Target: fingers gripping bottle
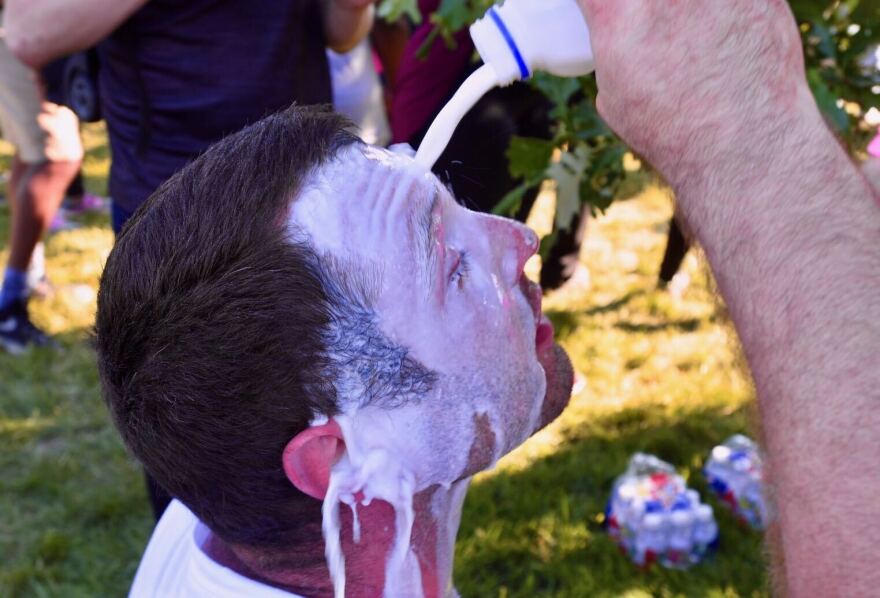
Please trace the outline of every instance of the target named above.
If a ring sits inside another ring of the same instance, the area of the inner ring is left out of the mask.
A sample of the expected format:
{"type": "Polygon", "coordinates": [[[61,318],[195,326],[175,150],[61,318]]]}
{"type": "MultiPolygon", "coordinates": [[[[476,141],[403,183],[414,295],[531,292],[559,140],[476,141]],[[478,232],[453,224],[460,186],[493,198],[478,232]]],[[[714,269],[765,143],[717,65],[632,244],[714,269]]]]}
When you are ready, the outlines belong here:
{"type": "Polygon", "coordinates": [[[485,93],[497,86],[505,86],[515,81],[530,78],[535,71],[542,71],[559,76],[573,77],[587,75],[594,70],[593,55],[586,21],[576,0],[507,0],[503,5],[490,8],[485,15],[471,26],[470,33],[477,50],[484,62],[464,83],[430,126],[416,154],[416,161],[428,168],[432,167],[447,145],[458,123],[485,93]]]}

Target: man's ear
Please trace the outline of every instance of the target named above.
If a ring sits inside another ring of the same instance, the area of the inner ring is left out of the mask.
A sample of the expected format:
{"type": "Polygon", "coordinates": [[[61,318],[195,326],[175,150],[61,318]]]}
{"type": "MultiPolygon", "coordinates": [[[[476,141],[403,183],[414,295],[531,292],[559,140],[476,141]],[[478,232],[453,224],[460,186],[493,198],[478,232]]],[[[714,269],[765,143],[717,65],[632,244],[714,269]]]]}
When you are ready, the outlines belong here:
{"type": "Polygon", "coordinates": [[[340,426],[332,419],[325,424],[310,427],[296,435],[286,446],[282,455],[283,467],[287,477],[293,485],[303,493],[321,500],[325,497],[328,488],[331,468],[345,452],[345,446],[340,426]]]}

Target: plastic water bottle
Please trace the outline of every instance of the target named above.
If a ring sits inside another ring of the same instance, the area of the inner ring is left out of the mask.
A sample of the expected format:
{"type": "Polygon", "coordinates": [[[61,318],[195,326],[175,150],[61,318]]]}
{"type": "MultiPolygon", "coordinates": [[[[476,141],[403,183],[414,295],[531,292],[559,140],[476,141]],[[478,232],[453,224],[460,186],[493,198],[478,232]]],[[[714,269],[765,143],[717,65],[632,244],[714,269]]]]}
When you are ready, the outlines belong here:
{"type": "Polygon", "coordinates": [[[485,64],[491,66],[496,73],[498,84],[503,86],[520,79],[527,79],[536,71],[544,71],[558,76],[571,77],[586,75],[595,70],[589,31],[583,14],[576,0],[507,0],[503,5],[491,7],[484,16],[471,26],[470,34],[476,48],[485,64]]]}
{"type": "Polygon", "coordinates": [[[643,566],[648,566],[658,561],[665,552],[667,547],[666,530],[666,522],[664,516],[658,513],[647,513],[642,520],[635,538],[634,563],[643,566]]]}
{"type": "Polygon", "coordinates": [[[651,455],[638,453],[631,458],[626,471],[615,480],[606,511],[606,527],[611,538],[635,564],[647,567],[656,562],[667,567],[684,569],[700,561],[709,551],[709,547],[717,541],[718,531],[711,507],[702,504],[698,493],[688,487],[671,465],[651,455]]]}
{"type": "Polygon", "coordinates": [[[700,559],[717,548],[718,538],[718,527],[714,517],[713,511],[711,506],[704,504],[699,504],[695,510],[695,517],[693,537],[695,555],[700,559]]]}
{"type": "Polygon", "coordinates": [[[709,485],[723,503],[727,505],[738,519],[756,529],[765,529],[767,522],[767,506],[763,496],[763,463],[759,448],[751,439],[742,435],[734,435],[722,444],[713,448],[704,467],[704,474],[709,485]]]}
{"type": "Polygon", "coordinates": [[[693,543],[693,526],[694,518],[690,510],[676,510],[669,515],[670,524],[667,549],[661,562],[665,567],[680,569],[684,569],[693,564],[693,557],[696,556],[692,553],[693,543]]]}

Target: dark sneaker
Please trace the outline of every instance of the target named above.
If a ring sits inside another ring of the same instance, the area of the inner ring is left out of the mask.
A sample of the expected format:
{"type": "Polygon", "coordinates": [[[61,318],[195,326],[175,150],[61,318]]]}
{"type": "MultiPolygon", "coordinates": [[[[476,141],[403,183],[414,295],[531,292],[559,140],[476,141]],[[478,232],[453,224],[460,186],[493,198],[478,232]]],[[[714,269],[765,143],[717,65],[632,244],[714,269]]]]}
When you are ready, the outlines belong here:
{"type": "Polygon", "coordinates": [[[16,301],[6,308],[0,311],[0,345],[8,352],[14,355],[22,354],[29,345],[41,347],[56,345],[53,340],[30,321],[25,301],[16,301]]]}

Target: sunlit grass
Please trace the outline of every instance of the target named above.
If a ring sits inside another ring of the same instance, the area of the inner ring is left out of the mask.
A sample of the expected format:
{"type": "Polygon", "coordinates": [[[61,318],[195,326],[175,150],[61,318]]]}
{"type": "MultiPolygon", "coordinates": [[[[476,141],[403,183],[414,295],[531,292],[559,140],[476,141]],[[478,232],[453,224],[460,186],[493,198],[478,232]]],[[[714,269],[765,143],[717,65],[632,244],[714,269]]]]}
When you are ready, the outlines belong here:
{"type": "MultiPolygon", "coordinates": [[[[699,471],[707,450],[734,432],[748,431],[753,393],[741,366],[736,337],[714,295],[711,277],[699,254],[691,254],[683,266],[693,282],[679,299],[654,288],[672,203],[663,188],[652,186],[636,198],[620,203],[591,223],[582,259],[589,270],[589,286],[579,285],[548,296],[544,301],[560,338],[586,382],[561,418],[475,481],[465,507],[457,551],[456,582],[463,596],[767,596],[760,535],[737,526],[721,507],[715,509],[722,528],[722,548],[715,559],[688,572],[638,571],[618,553],[601,529],[604,506],[612,481],[635,450],[650,451],[675,464],[691,484],[707,496],[699,471]]],[[[50,236],[46,246],[47,270],[59,292],[52,298],[33,304],[36,321],[61,338],[62,351],[32,351],[19,359],[0,353],[0,596],[124,596],[150,531],[151,520],[138,467],[126,456],[101,403],[93,356],[87,341],[93,323],[97,280],[113,240],[106,217],[91,217],[79,229],[50,236]]],[[[85,131],[87,186],[104,194],[109,157],[101,125],[91,125],[85,131]]],[[[0,261],[5,262],[9,208],[0,203],[0,261]]],[[[544,229],[549,221],[546,197],[534,223],[544,229]]],[[[0,165],[8,165],[9,147],[0,142],[0,165]]]]}

